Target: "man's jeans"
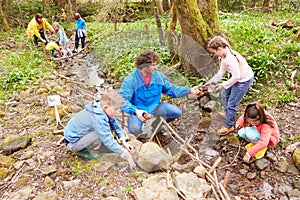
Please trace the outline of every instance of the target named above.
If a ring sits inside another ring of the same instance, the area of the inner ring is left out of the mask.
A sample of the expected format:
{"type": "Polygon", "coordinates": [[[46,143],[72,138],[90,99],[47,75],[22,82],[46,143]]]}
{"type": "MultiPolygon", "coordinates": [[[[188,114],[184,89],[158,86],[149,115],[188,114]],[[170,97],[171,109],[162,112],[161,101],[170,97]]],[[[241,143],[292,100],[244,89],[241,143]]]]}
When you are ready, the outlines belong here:
{"type": "Polygon", "coordinates": [[[228,128],[233,127],[235,123],[237,111],[238,111],[238,105],[239,103],[245,95],[253,83],[254,79],[252,77],[251,79],[245,82],[238,82],[234,84],[234,85],[227,89],[222,90],[221,97],[222,95],[222,99],[221,101],[224,107],[224,110],[226,114],[225,126],[228,128]]]}
{"type": "MultiPolygon", "coordinates": [[[[180,117],[182,114],[182,112],[180,108],[172,104],[161,102],[157,107],[154,112],[150,113],[151,114],[155,116],[161,116],[168,122],[180,117]]],[[[135,115],[131,115],[128,119],[128,131],[132,134],[136,134],[134,135],[141,133],[142,131],[143,122],[135,115]]]]}

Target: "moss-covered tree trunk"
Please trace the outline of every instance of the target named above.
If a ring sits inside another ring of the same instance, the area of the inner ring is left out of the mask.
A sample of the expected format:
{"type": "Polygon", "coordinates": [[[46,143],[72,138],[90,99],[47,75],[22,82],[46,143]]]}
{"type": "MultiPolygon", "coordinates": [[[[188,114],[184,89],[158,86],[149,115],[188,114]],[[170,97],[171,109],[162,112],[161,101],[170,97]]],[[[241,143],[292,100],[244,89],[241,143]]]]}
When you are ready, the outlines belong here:
{"type": "Polygon", "coordinates": [[[174,4],[175,4],[181,29],[182,35],[179,49],[179,53],[180,59],[186,73],[196,73],[201,76],[205,73],[208,73],[206,67],[209,62],[210,58],[206,50],[206,45],[209,38],[215,34],[220,32],[219,22],[217,10],[217,0],[205,0],[199,1],[199,5],[197,4],[197,0],[174,0],[174,4]],[[199,7],[200,7],[202,12],[201,13],[199,7]]]}
{"type": "Polygon", "coordinates": [[[179,40],[175,30],[176,29],[177,21],[177,13],[175,5],[173,4],[171,8],[172,18],[170,23],[166,32],[166,35],[168,47],[170,53],[171,59],[171,63],[172,65],[178,62],[179,58],[178,57],[177,47],[179,43],[178,42],[179,40]]]}
{"type": "Polygon", "coordinates": [[[0,0],[0,25],[1,23],[5,31],[10,31],[11,29],[10,25],[9,25],[6,17],[3,11],[2,5],[3,1],[4,0],[0,0]]]}

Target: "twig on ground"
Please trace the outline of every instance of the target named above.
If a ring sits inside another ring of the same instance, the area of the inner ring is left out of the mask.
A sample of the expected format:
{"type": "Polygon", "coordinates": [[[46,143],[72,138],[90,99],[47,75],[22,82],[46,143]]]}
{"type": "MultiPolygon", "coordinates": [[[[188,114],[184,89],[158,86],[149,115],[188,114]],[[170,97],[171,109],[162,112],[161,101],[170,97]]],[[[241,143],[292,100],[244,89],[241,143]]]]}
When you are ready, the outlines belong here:
{"type": "Polygon", "coordinates": [[[241,145],[239,142],[238,151],[231,163],[227,165],[220,167],[220,169],[222,169],[232,166],[233,163],[235,162],[237,157],[238,157],[240,151],[241,145]]]}

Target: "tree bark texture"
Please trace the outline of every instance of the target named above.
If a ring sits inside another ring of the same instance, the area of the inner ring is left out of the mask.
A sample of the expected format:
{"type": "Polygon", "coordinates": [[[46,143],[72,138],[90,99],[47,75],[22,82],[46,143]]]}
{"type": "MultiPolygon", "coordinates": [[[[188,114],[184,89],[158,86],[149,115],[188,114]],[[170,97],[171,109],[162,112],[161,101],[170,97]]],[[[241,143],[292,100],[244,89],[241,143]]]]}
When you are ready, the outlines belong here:
{"type": "Polygon", "coordinates": [[[206,50],[207,40],[208,42],[209,38],[220,31],[219,23],[218,19],[213,19],[218,17],[217,10],[217,1],[215,0],[200,1],[202,10],[204,12],[204,16],[200,11],[197,4],[197,0],[174,0],[175,7],[178,13],[178,17],[181,27],[181,31],[182,33],[179,50],[179,54],[181,62],[183,65],[185,72],[190,73],[196,73],[202,76],[210,74],[211,70],[210,68],[211,62],[210,56],[206,50]],[[212,20],[215,24],[210,23],[204,20],[212,20]]]}
{"type": "Polygon", "coordinates": [[[175,31],[177,23],[177,13],[175,5],[173,4],[171,8],[172,18],[166,33],[167,42],[169,51],[170,53],[171,59],[171,63],[172,65],[178,62],[179,59],[178,54],[177,48],[179,45],[179,40],[178,36],[175,31]]]}
{"type": "Polygon", "coordinates": [[[11,30],[11,29],[10,25],[9,25],[6,17],[3,11],[2,4],[5,2],[2,0],[0,0],[0,24],[2,24],[5,31],[7,31],[11,30]]]}
{"type": "Polygon", "coordinates": [[[161,0],[154,0],[156,6],[159,12],[159,15],[162,15],[164,12],[162,7],[161,0]]]}

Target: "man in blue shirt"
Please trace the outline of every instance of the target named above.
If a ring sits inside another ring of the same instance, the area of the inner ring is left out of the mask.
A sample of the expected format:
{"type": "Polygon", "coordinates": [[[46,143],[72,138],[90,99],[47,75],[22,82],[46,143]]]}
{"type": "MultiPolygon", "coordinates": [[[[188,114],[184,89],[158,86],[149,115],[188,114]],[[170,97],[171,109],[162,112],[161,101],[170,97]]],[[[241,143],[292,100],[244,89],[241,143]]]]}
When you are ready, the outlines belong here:
{"type": "Polygon", "coordinates": [[[127,103],[121,106],[121,110],[129,114],[128,123],[128,131],[133,134],[141,134],[143,122],[147,120],[143,115],[146,113],[156,116],[162,116],[168,122],[180,117],[182,113],[180,108],[172,104],[160,101],[162,94],[175,98],[186,96],[190,94],[196,94],[200,92],[196,86],[192,88],[181,86],[177,86],[170,83],[166,76],[157,70],[157,63],[159,60],[160,56],[154,52],[149,50],[144,50],[138,56],[135,62],[136,70],[127,76],[123,82],[121,87],[120,94],[127,103]]]}

